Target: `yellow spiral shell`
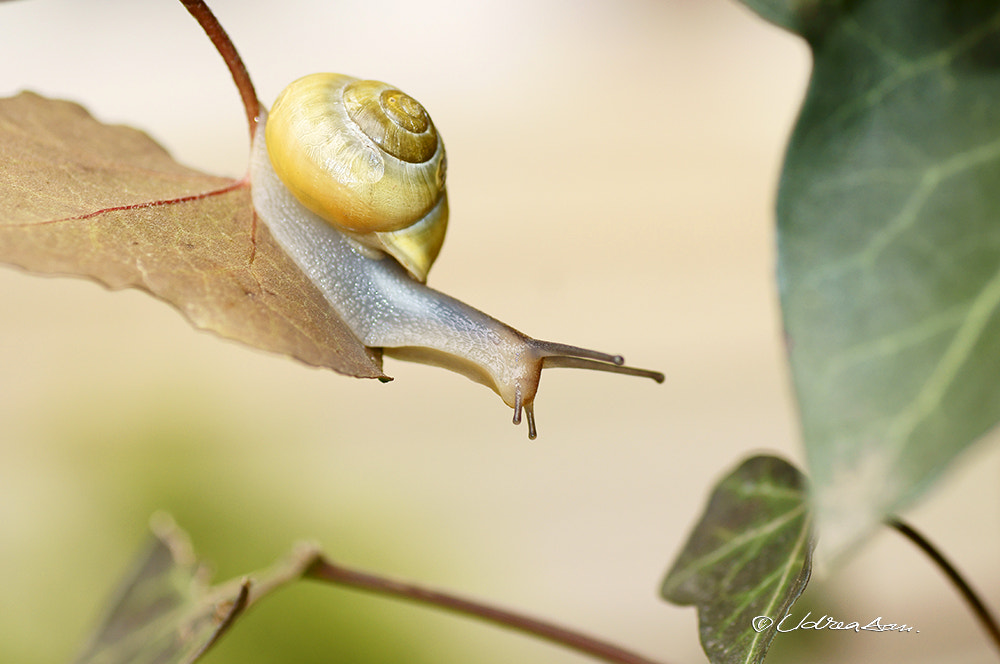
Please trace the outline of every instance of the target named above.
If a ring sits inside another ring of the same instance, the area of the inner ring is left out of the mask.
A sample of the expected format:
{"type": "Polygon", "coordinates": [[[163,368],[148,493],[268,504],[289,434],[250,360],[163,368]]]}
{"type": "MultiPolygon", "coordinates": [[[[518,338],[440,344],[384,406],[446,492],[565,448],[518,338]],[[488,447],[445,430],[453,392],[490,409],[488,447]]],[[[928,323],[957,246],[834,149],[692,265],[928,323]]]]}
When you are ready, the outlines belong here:
{"type": "Polygon", "coordinates": [[[445,186],[446,164],[444,145],[428,114],[416,100],[386,83],[327,73],[302,77],[287,87],[274,103],[265,126],[265,140],[270,161],[279,178],[304,206],[364,245],[390,253],[419,280],[423,281],[444,240],[448,214],[445,186]]]}

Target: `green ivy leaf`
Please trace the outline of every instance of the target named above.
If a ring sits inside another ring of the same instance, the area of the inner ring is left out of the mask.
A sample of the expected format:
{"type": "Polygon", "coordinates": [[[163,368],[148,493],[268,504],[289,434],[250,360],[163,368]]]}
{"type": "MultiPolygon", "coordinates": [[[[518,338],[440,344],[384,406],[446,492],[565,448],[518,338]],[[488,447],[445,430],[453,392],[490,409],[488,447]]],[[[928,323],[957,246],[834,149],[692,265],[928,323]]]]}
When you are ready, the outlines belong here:
{"type": "Polygon", "coordinates": [[[696,606],[698,610],[700,639],[704,650],[713,664],[736,664],[762,661],[776,633],[777,626],[804,589],[810,576],[812,543],[805,480],[800,472],[781,458],[757,455],[745,461],[717,485],[703,515],[664,581],[661,593],[665,599],[675,604],[696,606]]]}
{"type": "Polygon", "coordinates": [[[195,563],[186,537],[170,523],[160,523],[157,534],[134,571],[125,581],[112,609],[76,664],[159,664],[193,662],[218,638],[247,605],[249,583],[231,584],[212,592],[206,582],[204,568],[195,563]]]}
{"type": "Polygon", "coordinates": [[[750,7],[763,18],[779,26],[800,34],[810,34],[821,30],[827,18],[838,13],[847,0],[743,0],[744,4],[750,7]]]}
{"type": "Polygon", "coordinates": [[[127,576],[109,614],[74,664],[190,664],[200,658],[250,605],[273,590],[298,578],[319,554],[313,549],[304,549],[271,569],[254,575],[253,583],[246,577],[215,586],[209,586],[207,569],[195,561],[187,536],[165,515],[154,522],[155,537],[139,560],[134,572],[127,576]]]}
{"type": "Polygon", "coordinates": [[[816,61],[809,90],[788,150],[778,199],[779,279],[789,351],[825,555],[837,556],[851,548],[888,516],[913,502],[960,452],[1000,420],[1000,1],[970,2],[862,0],[844,4],[820,32],[806,33],[816,61]]]}

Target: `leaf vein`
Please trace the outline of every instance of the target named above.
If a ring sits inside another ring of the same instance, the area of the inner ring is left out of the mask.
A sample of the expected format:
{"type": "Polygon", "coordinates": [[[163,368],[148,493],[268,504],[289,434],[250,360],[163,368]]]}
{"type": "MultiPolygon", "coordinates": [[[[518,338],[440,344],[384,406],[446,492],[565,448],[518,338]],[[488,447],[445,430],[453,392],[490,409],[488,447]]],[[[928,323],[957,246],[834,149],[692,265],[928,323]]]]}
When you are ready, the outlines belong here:
{"type": "Polygon", "coordinates": [[[957,330],[951,342],[916,396],[892,421],[888,433],[887,449],[898,456],[918,425],[928,417],[940,404],[962,367],[971,355],[974,347],[981,337],[990,319],[1000,305],[1000,270],[998,270],[982,289],[969,308],[968,314],[957,330]]]}
{"type": "Polygon", "coordinates": [[[679,586],[685,580],[703,569],[719,562],[732,555],[750,541],[767,535],[784,526],[802,513],[806,508],[805,503],[801,503],[794,508],[783,514],[768,520],[764,525],[745,529],[742,534],[727,541],[724,546],[719,547],[691,561],[683,573],[677,575],[674,585],[679,586]]]}

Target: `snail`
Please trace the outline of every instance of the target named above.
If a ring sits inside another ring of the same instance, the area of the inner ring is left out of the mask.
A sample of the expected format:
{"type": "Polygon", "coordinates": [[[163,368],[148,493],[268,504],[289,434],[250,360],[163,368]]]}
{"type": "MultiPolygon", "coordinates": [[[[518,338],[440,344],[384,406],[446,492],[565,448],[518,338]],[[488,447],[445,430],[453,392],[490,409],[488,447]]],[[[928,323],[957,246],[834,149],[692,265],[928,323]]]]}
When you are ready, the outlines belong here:
{"type": "Polygon", "coordinates": [[[284,249],[317,286],[362,343],[395,358],[439,366],[464,375],[493,389],[513,411],[515,425],[526,415],[529,439],[537,436],[533,405],[543,367],[586,368],[663,380],[663,373],[625,366],[622,357],[531,338],[476,309],[425,285],[427,274],[443,243],[448,218],[445,147],[426,111],[415,99],[388,84],[337,74],[314,74],[295,81],[280,94],[269,114],[261,107],[252,142],[250,177],[253,202],[258,215],[284,249]]]}

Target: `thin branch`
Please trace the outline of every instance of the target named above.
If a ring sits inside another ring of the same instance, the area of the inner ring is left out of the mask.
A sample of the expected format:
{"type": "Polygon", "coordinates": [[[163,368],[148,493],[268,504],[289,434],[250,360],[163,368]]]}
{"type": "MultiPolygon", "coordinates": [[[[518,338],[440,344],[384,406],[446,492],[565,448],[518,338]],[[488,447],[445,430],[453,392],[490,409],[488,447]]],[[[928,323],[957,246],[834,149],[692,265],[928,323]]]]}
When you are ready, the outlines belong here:
{"type": "Polygon", "coordinates": [[[536,619],[445,593],[347,568],[332,563],[319,556],[305,571],[302,577],[320,580],[379,594],[430,605],[469,616],[532,635],[614,664],[660,664],[655,661],[613,645],[571,630],[536,619]]]}
{"type": "Polygon", "coordinates": [[[1000,651],[1000,623],[985,604],[957,570],[934,545],[912,527],[895,517],[891,517],[886,523],[892,527],[913,543],[931,558],[957,589],[991,639],[995,647],[1000,651]]]}
{"type": "Polygon", "coordinates": [[[245,65],[231,40],[215,16],[203,0],[181,0],[182,4],[198,22],[224,60],[240,93],[246,113],[251,140],[253,139],[260,113],[260,105],[251,79],[245,65]]]}

